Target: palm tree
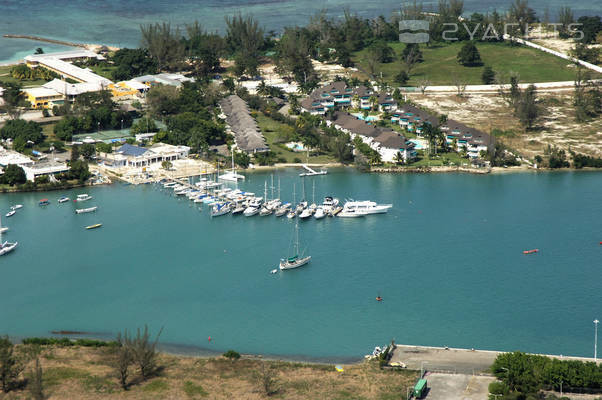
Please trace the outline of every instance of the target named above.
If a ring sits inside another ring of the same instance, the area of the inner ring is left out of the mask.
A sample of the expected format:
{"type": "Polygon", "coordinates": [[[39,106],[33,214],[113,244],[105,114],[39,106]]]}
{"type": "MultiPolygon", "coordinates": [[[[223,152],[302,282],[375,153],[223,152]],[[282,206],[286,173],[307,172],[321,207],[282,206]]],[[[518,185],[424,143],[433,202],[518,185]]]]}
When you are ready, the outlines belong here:
{"type": "Polygon", "coordinates": [[[378,104],[378,100],[376,96],[371,96],[369,100],[370,102],[371,108],[375,111],[378,104]]]}
{"type": "Polygon", "coordinates": [[[396,154],[394,159],[395,159],[396,164],[400,165],[404,163],[405,161],[403,155],[399,150],[396,154]]]}

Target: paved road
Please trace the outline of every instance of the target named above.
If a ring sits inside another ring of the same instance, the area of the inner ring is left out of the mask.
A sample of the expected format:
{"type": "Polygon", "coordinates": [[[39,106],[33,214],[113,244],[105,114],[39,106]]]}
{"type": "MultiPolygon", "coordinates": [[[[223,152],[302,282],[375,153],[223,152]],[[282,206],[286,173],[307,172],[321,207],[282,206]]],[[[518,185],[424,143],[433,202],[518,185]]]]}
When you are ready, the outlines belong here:
{"type": "Polygon", "coordinates": [[[488,376],[477,376],[457,374],[432,373],[426,375],[427,383],[429,390],[425,399],[430,400],[486,400],[488,397],[488,385],[496,379],[488,376]]]}
{"type": "Polygon", "coordinates": [[[405,363],[409,369],[421,370],[423,366],[425,370],[432,371],[443,371],[467,374],[489,372],[489,368],[495,359],[498,353],[491,351],[474,351],[466,349],[447,349],[443,348],[397,345],[391,361],[405,363]]]}

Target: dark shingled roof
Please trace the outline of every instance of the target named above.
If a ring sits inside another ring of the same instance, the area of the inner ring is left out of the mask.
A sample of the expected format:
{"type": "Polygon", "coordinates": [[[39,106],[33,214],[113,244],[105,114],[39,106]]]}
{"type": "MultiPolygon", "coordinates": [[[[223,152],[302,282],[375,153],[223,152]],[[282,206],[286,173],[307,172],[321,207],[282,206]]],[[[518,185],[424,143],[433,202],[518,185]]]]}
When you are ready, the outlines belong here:
{"type": "Polygon", "coordinates": [[[148,151],[148,149],[132,145],[126,143],[121,146],[118,150],[118,152],[124,154],[122,155],[138,157],[142,155],[148,151]]]}

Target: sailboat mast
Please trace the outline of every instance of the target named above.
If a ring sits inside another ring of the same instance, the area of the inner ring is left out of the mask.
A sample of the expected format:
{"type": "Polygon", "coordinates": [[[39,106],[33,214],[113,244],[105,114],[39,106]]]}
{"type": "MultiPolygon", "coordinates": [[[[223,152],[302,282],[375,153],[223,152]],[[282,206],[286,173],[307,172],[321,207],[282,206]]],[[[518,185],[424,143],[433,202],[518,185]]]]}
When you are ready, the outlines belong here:
{"type": "Polygon", "coordinates": [[[315,181],[311,182],[313,183],[312,188],[312,204],[315,204],[315,181]]]}
{"type": "Polygon", "coordinates": [[[267,203],[267,181],[264,181],[264,203],[267,203]]]}
{"type": "Polygon", "coordinates": [[[271,198],[274,199],[274,178],[272,173],[271,176],[271,198]]]}
{"type": "Polygon", "coordinates": [[[295,224],[295,256],[298,256],[299,254],[299,236],[298,223],[298,219],[296,219],[295,224]]]}
{"type": "Polygon", "coordinates": [[[281,196],[281,191],[280,180],[280,176],[278,179],[278,197],[280,200],[281,196]]]}

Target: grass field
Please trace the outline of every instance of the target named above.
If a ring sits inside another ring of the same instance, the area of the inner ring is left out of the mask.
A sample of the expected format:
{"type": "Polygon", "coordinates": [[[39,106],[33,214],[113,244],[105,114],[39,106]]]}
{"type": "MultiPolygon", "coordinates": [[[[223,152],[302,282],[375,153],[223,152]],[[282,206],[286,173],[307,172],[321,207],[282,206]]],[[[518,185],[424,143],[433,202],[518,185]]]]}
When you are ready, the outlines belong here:
{"type": "Polygon", "coordinates": [[[12,66],[0,66],[0,83],[4,82],[11,83],[20,83],[24,87],[28,87],[41,86],[49,81],[41,79],[35,80],[23,80],[21,81],[12,77],[10,73],[12,66]]]}
{"type": "Polygon", "coordinates": [[[310,155],[308,161],[307,153],[295,152],[288,149],[284,144],[290,140],[287,138],[292,138],[294,134],[292,127],[277,121],[260,113],[256,118],[257,123],[263,134],[270,149],[276,153],[277,157],[285,159],[287,163],[305,162],[314,163],[326,163],[337,162],[334,158],[328,155],[323,154],[319,155],[310,155]]]}
{"type": "MultiPolygon", "coordinates": [[[[494,71],[506,76],[511,73],[519,73],[520,81],[525,83],[534,82],[570,81],[574,79],[575,73],[574,68],[568,67],[569,62],[538,50],[522,46],[518,47],[503,43],[480,43],[476,44],[485,65],[492,67],[494,71]]],[[[481,77],[484,67],[465,67],[458,63],[456,57],[463,44],[459,42],[444,44],[428,47],[424,45],[420,45],[424,60],[413,68],[408,86],[417,86],[419,81],[426,79],[433,85],[453,85],[456,80],[466,84],[482,84],[481,77]]],[[[390,44],[397,55],[396,60],[391,63],[377,65],[375,75],[382,73],[384,80],[392,83],[395,76],[404,68],[399,56],[405,47],[403,43],[395,42],[390,44]]],[[[368,50],[364,50],[354,53],[353,59],[363,72],[367,72],[366,54],[368,50]]]]}
{"type": "MultiPolygon", "coordinates": [[[[214,358],[200,358],[161,354],[157,363],[161,368],[158,375],[146,381],[141,381],[137,368],[131,367],[129,382],[133,383],[126,392],[119,387],[111,351],[107,348],[64,347],[42,346],[40,360],[43,371],[43,389],[47,399],[81,399],[85,400],[106,399],[211,399],[215,400],[238,399],[258,400],[267,398],[294,400],[313,399],[360,400],[405,400],[406,388],[415,384],[419,371],[405,370],[381,370],[376,361],[344,366],[344,372],[337,372],[333,365],[296,363],[277,361],[262,361],[242,358],[236,361],[231,361],[222,357],[214,358]],[[273,393],[268,398],[264,385],[264,376],[272,378],[271,389],[273,393]]],[[[3,396],[7,399],[21,399],[32,398],[27,388],[15,390],[3,396]]],[[[22,377],[29,376],[33,366],[30,361],[22,377]]]]}

